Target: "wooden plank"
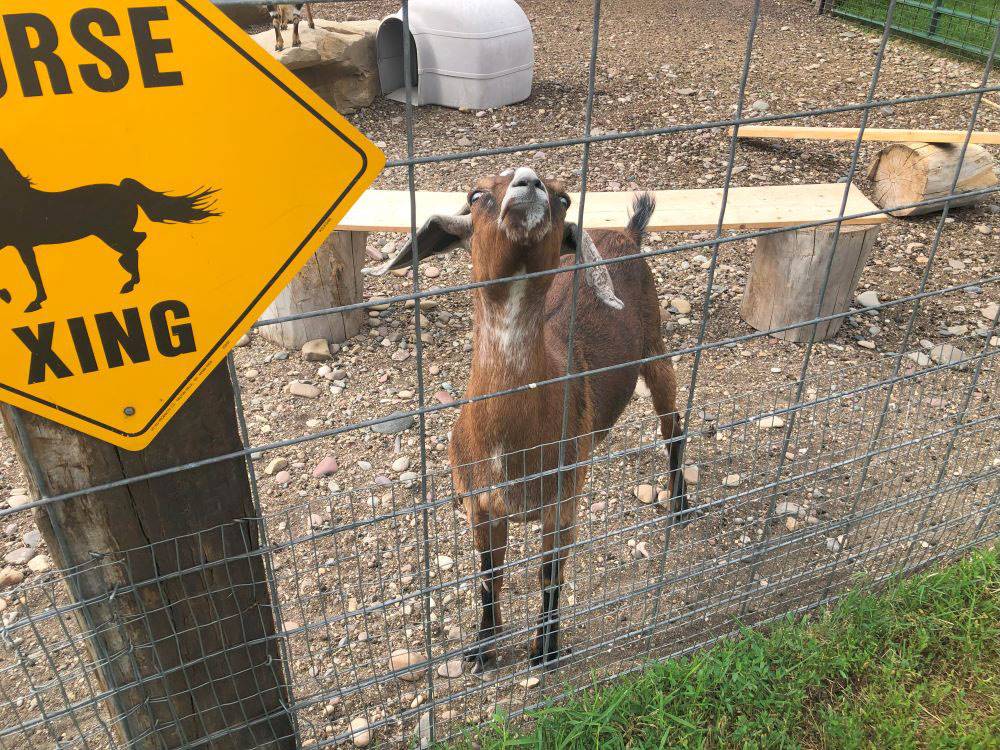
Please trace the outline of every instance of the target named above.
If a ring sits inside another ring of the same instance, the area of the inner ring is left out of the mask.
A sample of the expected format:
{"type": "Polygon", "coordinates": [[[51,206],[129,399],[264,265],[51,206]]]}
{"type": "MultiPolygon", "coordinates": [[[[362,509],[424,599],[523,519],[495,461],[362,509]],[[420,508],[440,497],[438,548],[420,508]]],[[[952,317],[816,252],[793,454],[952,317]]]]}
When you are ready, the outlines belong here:
{"type": "MultiPolygon", "coordinates": [[[[856,141],[859,129],[851,127],[823,127],[764,125],[746,125],[739,128],[740,138],[811,140],[833,140],[856,141]]],[[[964,143],[967,133],[963,130],[866,128],[862,137],[862,141],[948,143],[957,144],[964,143]]],[[[977,131],[972,133],[970,143],[1000,144],[1000,132],[977,131]]]]}
{"type": "MultiPolygon", "coordinates": [[[[824,221],[834,221],[839,216],[845,188],[843,183],[731,188],[723,228],[744,230],[781,227],[824,221]]],[[[650,231],[692,231],[716,228],[722,199],[722,189],[714,188],[664,191],[655,191],[657,206],[649,226],[650,231]]],[[[384,191],[368,190],[337,227],[341,231],[377,231],[410,232],[410,196],[407,191],[384,191]]],[[[634,197],[630,192],[587,192],[584,226],[591,229],[624,227],[634,197]]],[[[456,213],[466,201],[466,193],[417,191],[416,200],[418,229],[431,215],[456,213]]],[[[844,215],[860,214],[879,209],[853,184],[844,215]]],[[[844,224],[881,224],[889,219],[883,213],[847,220],[844,224]]],[[[571,193],[570,217],[575,217],[579,196],[571,193]]]]}

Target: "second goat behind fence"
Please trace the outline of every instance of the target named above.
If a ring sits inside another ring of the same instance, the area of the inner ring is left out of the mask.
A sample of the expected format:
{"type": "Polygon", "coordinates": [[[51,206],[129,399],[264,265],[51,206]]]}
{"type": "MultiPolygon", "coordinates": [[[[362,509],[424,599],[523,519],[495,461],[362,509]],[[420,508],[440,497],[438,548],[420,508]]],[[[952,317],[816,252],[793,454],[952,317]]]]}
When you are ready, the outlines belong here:
{"type": "MultiPolygon", "coordinates": [[[[588,232],[565,218],[571,202],[561,183],[541,180],[532,169],[524,167],[478,181],[460,215],[431,217],[417,234],[418,260],[462,246],[471,248],[474,281],[510,280],[474,289],[473,362],[466,396],[477,397],[562,377],[570,364],[573,374],[612,366],[616,369],[569,380],[567,427],[563,436],[563,381],[465,404],[452,432],[450,458],[456,495],[462,501],[482,567],[481,616],[477,641],[465,654],[478,672],[496,665],[502,621],[500,599],[509,523],[542,519],[541,611],[530,651],[531,663],[553,663],[559,658],[559,598],[568,548],[575,540],[577,503],[585,485],[588,457],[627,407],[641,374],[650,390],[664,440],[669,441],[669,469],[666,483],[671,489],[671,509],[676,515],[686,510],[686,493],[681,472],[681,422],[676,410],[676,380],[671,362],[662,357],[646,363],[615,367],[666,353],[653,272],[642,257],[586,268],[573,311],[574,274],[569,272],[524,278],[528,274],[574,265],[577,255],[586,263],[640,254],[642,237],[655,206],[651,194],[637,195],[626,229],[588,232]],[[568,341],[575,328],[571,360],[568,341]]],[[[375,273],[408,267],[414,261],[412,241],[375,273]]]]}

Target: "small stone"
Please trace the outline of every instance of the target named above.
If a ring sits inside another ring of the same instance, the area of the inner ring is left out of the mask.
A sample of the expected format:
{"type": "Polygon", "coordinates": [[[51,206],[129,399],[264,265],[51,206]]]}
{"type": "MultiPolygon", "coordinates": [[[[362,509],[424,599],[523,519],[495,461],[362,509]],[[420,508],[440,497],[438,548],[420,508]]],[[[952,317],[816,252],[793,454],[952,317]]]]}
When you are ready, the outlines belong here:
{"type": "Polygon", "coordinates": [[[23,535],[22,540],[26,546],[34,548],[38,547],[42,541],[41,533],[37,530],[31,530],[23,535]]]}
{"type": "Polygon", "coordinates": [[[395,434],[400,433],[412,427],[415,422],[415,418],[411,415],[405,415],[401,412],[396,412],[388,416],[391,418],[387,421],[376,424],[371,427],[372,430],[380,434],[395,434]]]}
{"type": "Polygon", "coordinates": [[[438,390],[434,395],[434,399],[443,404],[450,404],[455,402],[456,400],[451,394],[443,390],[438,390]]]}
{"type": "Polygon", "coordinates": [[[442,571],[450,571],[454,566],[454,559],[447,555],[438,555],[436,560],[438,568],[442,571]]]}
{"type": "Polygon", "coordinates": [[[519,685],[525,688],[530,689],[537,687],[540,683],[540,679],[537,677],[532,675],[520,681],[519,685]]]}
{"type": "Polygon", "coordinates": [[[697,485],[700,478],[700,468],[696,465],[684,466],[683,475],[686,483],[693,485],[697,485]]]}
{"type": "Polygon", "coordinates": [[[251,342],[250,336],[247,334],[245,334],[239,338],[236,343],[235,346],[239,347],[243,347],[248,346],[251,342]]]}
{"type": "Polygon", "coordinates": [[[918,366],[925,367],[931,364],[931,360],[927,355],[921,352],[912,351],[907,353],[906,357],[915,362],[918,366]]]}
{"type": "Polygon", "coordinates": [[[650,559],[651,555],[648,548],[648,543],[645,541],[639,541],[633,549],[633,556],[637,559],[650,559]]]}
{"type": "Polygon", "coordinates": [[[992,230],[988,225],[984,224],[978,224],[975,229],[981,234],[986,235],[990,235],[992,230]]]}
{"type": "MultiPolygon", "coordinates": [[[[423,659],[423,654],[405,649],[398,649],[391,653],[389,665],[391,670],[394,672],[427,664],[423,659]]],[[[397,675],[400,680],[412,682],[422,678],[421,669],[416,669],[402,674],[397,675]]]]}
{"type": "Polygon", "coordinates": [[[665,489],[661,489],[657,494],[656,499],[657,504],[664,507],[670,505],[672,495],[670,491],[665,489]]]}
{"type": "Polygon", "coordinates": [[[299,381],[292,381],[289,386],[289,391],[292,395],[309,399],[315,399],[319,397],[322,392],[317,386],[299,381]]]}
{"type": "Polygon", "coordinates": [[[14,509],[19,508],[31,502],[30,498],[27,494],[19,493],[10,496],[7,501],[10,508],[14,509]]]}
{"type": "Polygon", "coordinates": [[[868,340],[858,340],[857,343],[859,347],[864,348],[869,350],[873,350],[877,347],[874,341],[868,340]]]}
{"type": "Polygon", "coordinates": [[[868,290],[856,296],[856,301],[865,308],[875,307],[881,305],[881,302],[876,291],[868,290]]]}
{"type": "Polygon", "coordinates": [[[24,575],[21,571],[11,567],[7,567],[0,570],[0,589],[5,589],[20,584],[24,579],[24,575]]]}
{"type": "Polygon", "coordinates": [[[979,311],[982,317],[991,322],[997,318],[998,312],[1000,312],[1000,306],[996,303],[991,303],[979,311]]]}
{"type": "Polygon", "coordinates": [[[327,361],[332,359],[329,343],[326,339],[317,339],[306,342],[302,347],[302,354],[306,361],[315,362],[327,361]]]}
{"type": "Polygon", "coordinates": [[[422,270],[422,274],[427,278],[435,278],[439,277],[441,273],[440,269],[434,266],[427,266],[422,270]]]}
{"type": "Polygon", "coordinates": [[[288,459],[281,457],[276,457],[271,460],[264,469],[266,475],[271,476],[287,468],[289,464],[288,459]]]}
{"type": "Polygon", "coordinates": [[[407,456],[401,456],[394,461],[391,465],[392,471],[399,473],[406,471],[410,466],[410,458],[407,456]]]}
{"type": "Polygon", "coordinates": [[[836,537],[828,537],[826,540],[827,549],[831,552],[836,553],[840,551],[842,547],[844,539],[843,534],[836,537]]]}
{"type": "Polygon", "coordinates": [[[758,420],[756,423],[759,428],[764,429],[774,429],[783,427],[785,424],[785,420],[779,416],[769,416],[758,420]]]}
{"type": "Polygon", "coordinates": [[[950,344],[940,344],[932,348],[929,353],[930,358],[935,362],[939,364],[949,365],[956,364],[967,358],[967,356],[964,351],[950,344]]]}
{"type": "Polygon", "coordinates": [[[796,517],[790,516],[785,519],[785,526],[788,531],[795,531],[798,525],[798,521],[796,517]]]}
{"type": "Polygon", "coordinates": [[[686,87],[684,88],[678,88],[676,91],[677,94],[681,96],[690,96],[696,93],[696,90],[693,88],[686,87]]]}
{"type": "Polygon", "coordinates": [[[776,517],[793,516],[797,516],[802,509],[800,505],[790,502],[781,502],[776,505],[775,512],[776,517]]]}
{"type": "Polygon", "coordinates": [[[36,553],[34,549],[27,547],[23,547],[11,551],[4,556],[4,561],[11,565],[22,565],[26,563],[34,557],[36,553]]]}
{"type": "Polygon", "coordinates": [[[350,729],[352,742],[355,747],[366,747],[370,744],[371,738],[371,734],[368,721],[363,717],[358,717],[350,721],[350,729]]]}
{"type": "Polygon", "coordinates": [[[411,471],[407,471],[400,474],[400,480],[405,483],[413,482],[417,480],[420,476],[415,472],[411,471]]]}
{"type": "Polygon", "coordinates": [[[751,106],[751,109],[758,112],[767,112],[769,108],[769,104],[766,100],[760,99],[754,102],[751,106]]]}
{"type": "Polygon", "coordinates": [[[42,573],[52,569],[52,564],[50,558],[46,555],[41,554],[34,557],[28,561],[27,566],[29,569],[36,573],[42,573]]]}
{"type": "Polygon", "coordinates": [[[287,485],[291,480],[291,475],[286,469],[277,473],[274,478],[276,483],[280,485],[287,485]]]}
{"type": "Polygon", "coordinates": [[[741,476],[737,473],[727,475],[722,481],[723,486],[728,487],[736,487],[740,485],[742,481],[741,476]]]}
{"type": "Polygon", "coordinates": [[[322,459],[314,468],[311,475],[315,478],[322,478],[333,474],[338,471],[339,466],[335,457],[331,456],[327,456],[322,459]]]}
{"type": "Polygon", "coordinates": [[[954,270],[966,270],[966,265],[963,261],[956,259],[949,259],[948,262],[949,267],[954,270]]]}
{"type": "Polygon", "coordinates": [[[683,298],[678,297],[676,298],[672,298],[670,302],[671,306],[678,314],[685,315],[691,312],[692,307],[690,303],[683,298]]]}
{"type": "Polygon", "coordinates": [[[449,679],[455,679],[462,676],[464,669],[464,663],[462,659],[453,659],[439,665],[436,673],[440,676],[449,679]]]}
{"type": "Polygon", "coordinates": [[[634,487],[634,494],[640,503],[647,505],[652,504],[656,498],[656,491],[652,485],[646,484],[642,484],[634,487]]]}
{"type": "Polygon", "coordinates": [[[603,501],[598,501],[591,504],[590,509],[590,513],[595,515],[604,512],[606,509],[606,503],[603,501]]]}

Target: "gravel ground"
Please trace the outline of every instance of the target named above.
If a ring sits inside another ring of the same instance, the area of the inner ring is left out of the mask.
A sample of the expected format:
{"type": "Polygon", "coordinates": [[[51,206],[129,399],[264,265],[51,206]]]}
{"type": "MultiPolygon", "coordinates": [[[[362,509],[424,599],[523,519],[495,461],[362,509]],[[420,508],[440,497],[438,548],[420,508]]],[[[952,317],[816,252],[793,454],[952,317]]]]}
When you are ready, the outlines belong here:
{"type": "MultiPolygon", "coordinates": [[[[434,680],[438,732],[542,700],[564,687],[638,666],[644,657],[677,653],[730,631],[734,614],[752,623],[809,605],[862,569],[881,576],[911,557],[916,563],[969,538],[997,481],[989,469],[1000,465],[993,401],[1000,395],[992,359],[987,361],[950,455],[944,491],[931,498],[973,368],[937,369],[926,353],[946,342],[972,354],[981,351],[990,306],[1000,302],[996,283],[928,298],[919,310],[903,374],[913,376],[896,386],[863,492],[856,490],[886,392],[878,383],[889,376],[910,314],[909,305],[854,314],[835,337],[816,346],[791,440],[783,457],[783,422],[758,420],[793,403],[804,348],[768,337],[707,351],[701,360],[688,453],[694,502],[703,512],[692,524],[666,534],[660,509],[637,502],[635,487],[660,482],[667,460],[648,446],[655,434],[651,403],[641,390],[597,459],[580,515],[581,526],[564,605],[564,628],[574,656],[556,672],[528,673],[523,650],[537,610],[538,529],[515,529],[508,558],[506,663],[485,682],[465,674],[434,680]],[[784,462],[778,518],[766,517],[779,461],[784,462]],[[840,521],[853,510],[862,512],[848,529],[840,521]],[[643,626],[655,615],[657,626],[647,639],[643,626]]],[[[392,436],[360,430],[270,453],[256,460],[270,540],[283,547],[274,557],[298,700],[315,699],[300,715],[305,738],[325,743],[349,730],[350,720],[366,715],[380,741],[410,737],[428,699],[427,681],[402,682],[386,674],[394,649],[424,649],[423,606],[429,606],[433,652],[444,672],[461,668],[449,658],[473,630],[476,562],[463,522],[451,508],[446,443],[455,412],[446,409],[426,418],[432,508],[413,511],[412,472],[420,472],[418,428],[411,426],[392,436]],[[428,600],[419,559],[426,538],[433,562],[428,600]],[[312,469],[331,456],[339,466],[328,476],[314,478],[312,469]]],[[[724,120],[734,112],[750,3],[605,1],[592,126],[604,133],[724,120]]],[[[418,406],[411,309],[371,310],[369,333],[353,339],[325,364],[279,351],[257,334],[235,352],[253,444],[293,438],[418,406]],[[289,394],[293,380],[318,386],[316,399],[289,394]]],[[[528,102],[486,113],[425,107],[415,111],[415,150],[422,156],[570,138],[582,133],[592,19],[578,0],[525,1],[536,37],[536,84],[528,102]]],[[[767,2],[757,31],[745,106],[772,114],[864,102],[878,36],[834,19],[814,16],[805,2],[767,2]]],[[[610,190],[715,187],[723,182],[730,144],[722,128],[598,144],[591,149],[589,188],[610,190]]],[[[743,186],[837,181],[849,171],[852,143],[740,142],[733,184],[743,186]]],[[[424,380],[428,400],[445,401],[464,392],[470,361],[471,299],[461,292],[425,306],[424,380]]],[[[994,198],[949,217],[927,289],[977,282],[997,271],[1000,204],[994,198]]],[[[859,287],[886,302],[917,292],[938,216],[892,222],[883,227],[859,287]]],[[[875,94],[881,100],[978,86],[982,67],[902,40],[891,41],[875,94]]],[[[43,591],[59,589],[28,513],[5,516],[0,554],[11,556],[0,604],[5,625],[15,625],[25,602],[34,614],[44,611],[43,591]]],[[[665,310],[664,336],[673,350],[696,344],[706,283],[707,249],[651,257],[665,310]]],[[[477,176],[526,162],[578,190],[581,146],[419,166],[417,189],[466,189],[477,176]]],[[[754,244],[740,240],[721,247],[706,341],[753,333],[738,313],[754,244]]],[[[0,722],[9,728],[38,714],[26,682],[51,674],[43,659],[24,665],[25,648],[0,648],[4,693],[0,722]]],[[[869,126],[964,128],[972,106],[968,96],[873,110],[869,126]]],[[[393,159],[406,157],[403,106],[383,100],[350,119],[393,159]]],[[[469,280],[469,256],[456,253],[436,259],[427,283],[452,286],[469,280]]],[[[390,1],[316,6],[317,16],[377,18],[397,9],[390,1]]],[[[8,442],[0,435],[0,504],[26,484],[8,442]]],[[[365,282],[369,298],[405,294],[412,281],[391,276],[365,282]]],[[[653,234],[647,246],[654,251],[709,234],[653,234]]],[[[858,112],[805,119],[796,124],[857,125],[858,112]]],[[[376,188],[406,188],[406,170],[394,168],[379,178],[376,188]]],[[[983,106],[979,127],[1000,129],[1000,106],[983,106]]],[[[371,254],[396,247],[399,235],[372,234],[371,254]]],[[[686,399],[693,357],[674,359],[686,399]]],[[[863,144],[861,166],[877,152],[878,144],[863,144]]],[[[868,190],[861,168],[854,182],[868,190]]],[[[44,637],[66,641],[52,628],[44,637]]]]}

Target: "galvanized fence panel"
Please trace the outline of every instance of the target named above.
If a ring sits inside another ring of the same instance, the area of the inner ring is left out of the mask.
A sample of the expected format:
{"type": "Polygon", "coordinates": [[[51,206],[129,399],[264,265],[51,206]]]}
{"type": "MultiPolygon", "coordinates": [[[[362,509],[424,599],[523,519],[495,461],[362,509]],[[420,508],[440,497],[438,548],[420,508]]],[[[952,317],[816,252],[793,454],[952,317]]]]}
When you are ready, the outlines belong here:
{"type": "MultiPolygon", "coordinates": [[[[461,296],[507,279],[431,287],[414,266],[412,291],[378,302],[387,317],[411,303],[417,407],[406,411],[419,455],[417,477],[357,486],[318,486],[291,505],[263,506],[257,470],[276,451],[332,438],[366,438],[371,427],[401,418],[400,414],[369,414],[301,436],[253,444],[238,371],[230,358],[243,450],[0,510],[3,518],[217,461],[247,459],[260,542],[230,549],[221,561],[189,565],[178,559],[170,579],[143,576],[130,564],[151,550],[127,550],[115,557],[96,555],[92,565],[30,579],[7,596],[0,632],[0,747],[121,748],[115,726],[131,719],[147,721],[148,736],[164,749],[213,746],[183,732],[206,721],[197,698],[216,689],[203,666],[228,661],[249,644],[206,639],[200,653],[180,654],[151,679],[135,666],[154,643],[170,645],[183,630],[183,618],[158,606],[155,591],[166,585],[191,586],[189,601],[207,600],[240,587],[267,586],[276,620],[279,659],[267,665],[288,684],[283,708],[293,716],[294,742],[315,748],[347,744],[361,724],[388,746],[449,740],[498,714],[511,723],[536,706],[707,646],[740,631],[831,604],[853,584],[873,587],[1000,537],[999,314],[950,340],[963,352],[955,360],[930,361],[918,337],[929,324],[928,302],[961,305],[974,291],[996,298],[1000,273],[948,287],[932,282],[940,241],[949,228],[950,199],[932,202],[940,210],[919,283],[909,294],[868,309],[821,316],[831,269],[827,266],[814,317],[795,326],[843,317],[892,316],[897,322],[886,355],[859,365],[838,361],[836,345],[811,338],[801,347],[768,337],[778,329],[735,334],[716,279],[725,255],[785,229],[726,231],[722,219],[736,164],[738,130],[742,124],[840,114],[864,129],[878,107],[958,97],[968,105],[966,150],[984,95],[998,91],[990,76],[998,40],[994,24],[979,85],[905,97],[880,97],[879,78],[891,33],[913,1],[891,0],[884,4],[882,33],[863,100],[826,108],[763,116],[744,105],[761,14],[760,0],[746,4],[749,20],[733,117],[626,132],[595,133],[592,124],[602,5],[593,0],[591,42],[579,57],[589,61],[583,132],[575,137],[472,152],[415,153],[413,103],[405,104],[406,156],[388,165],[405,171],[412,196],[420,165],[581,145],[580,182],[585,202],[591,147],[602,142],[730,128],[719,225],[707,235],[643,252],[650,264],[672,263],[696,250],[708,255],[695,335],[678,348],[642,361],[674,361],[683,402],[684,449],[695,516],[682,526],[665,509],[636,502],[632,492],[640,485],[663,487],[670,469],[656,414],[620,422],[586,461],[591,477],[579,497],[574,540],[556,547],[571,554],[561,610],[564,637],[573,654],[554,671],[531,666],[524,649],[535,630],[542,554],[537,526],[529,522],[511,537],[504,573],[505,631],[497,638],[506,657],[497,669],[475,677],[458,665],[473,635],[482,574],[450,471],[430,467],[427,454],[444,444],[437,436],[462,405],[549,384],[562,385],[562,439],[536,450],[558,450],[560,469],[515,477],[485,490],[563,476],[568,449],[585,436],[569,434],[565,417],[570,383],[612,368],[573,373],[571,355],[563,372],[547,381],[439,404],[426,397],[420,310],[426,299],[461,296]],[[127,689],[157,695],[180,684],[193,696],[189,711],[152,698],[131,717],[123,717],[118,698],[127,689]],[[79,596],[81,577],[100,566],[111,567],[121,583],[109,596],[79,596]],[[263,580],[226,581],[230,564],[262,557],[263,580]],[[741,390],[717,386],[711,373],[732,367],[731,353],[743,354],[741,390]],[[135,679],[116,691],[106,689],[105,670],[134,668],[135,679]],[[114,652],[91,649],[94,632],[119,637],[114,652]],[[137,624],[149,630],[146,643],[130,642],[124,626],[137,624]],[[411,663],[389,663],[398,648],[417,655],[411,663]]],[[[243,697],[230,706],[230,729],[290,740],[282,726],[243,697]]],[[[837,232],[845,219],[849,186],[860,171],[861,133],[851,148],[837,232]]],[[[370,300],[281,320],[372,307],[370,300]]],[[[535,273],[577,272],[595,264],[578,262],[568,269],[535,273]]]]}

